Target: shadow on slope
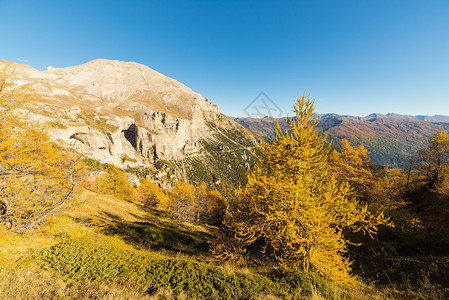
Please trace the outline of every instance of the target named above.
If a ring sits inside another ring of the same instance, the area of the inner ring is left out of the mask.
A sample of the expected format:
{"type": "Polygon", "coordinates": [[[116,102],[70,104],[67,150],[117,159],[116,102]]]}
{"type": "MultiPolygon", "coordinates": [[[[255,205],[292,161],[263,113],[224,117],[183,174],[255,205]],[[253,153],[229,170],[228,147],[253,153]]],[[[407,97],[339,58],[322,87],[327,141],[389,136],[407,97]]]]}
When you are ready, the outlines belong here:
{"type": "Polygon", "coordinates": [[[393,228],[382,228],[373,240],[366,238],[362,241],[362,246],[356,247],[350,246],[350,257],[354,262],[353,267],[354,273],[365,279],[375,282],[378,287],[389,287],[396,286],[398,291],[402,292],[402,296],[412,299],[449,299],[449,200],[441,198],[424,186],[408,192],[405,199],[410,203],[410,208],[419,218],[421,227],[405,231],[393,228]]]}
{"type": "Polygon", "coordinates": [[[209,248],[208,243],[214,236],[208,232],[214,228],[206,228],[200,225],[181,223],[163,216],[162,212],[151,209],[143,217],[135,215],[133,216],[140,220],[132,222],[119,220],[113,220],[101,231],[107,235],[118,236],[127,242],[140,249],[165,250],[184,253],[194,255],[203,254],[207,254],[209,248]]]}

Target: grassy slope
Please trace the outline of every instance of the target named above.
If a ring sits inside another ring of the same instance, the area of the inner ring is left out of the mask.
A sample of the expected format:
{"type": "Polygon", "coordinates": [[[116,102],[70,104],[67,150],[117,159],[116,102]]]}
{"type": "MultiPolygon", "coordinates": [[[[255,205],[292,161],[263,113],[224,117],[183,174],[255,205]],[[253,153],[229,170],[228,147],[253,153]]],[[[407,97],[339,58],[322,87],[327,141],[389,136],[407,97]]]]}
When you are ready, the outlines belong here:
{"type": "Polygon", "coordinates": [[[102,234],[118,236],[135,247],[140,249],[151,250],[158,250],[175,253],[181,252],[185,254],[207,252],[208,241],[213,235],[217,228],[209,226],[178,222],[169,218],[165,217],[163,211],[153,210],[145,210],[141,204],[124,201],[113,197],[109,195],[104,195],[89,191],[84,191],[83,198],[92,200],[83,203],[82,210],[72,213],[72,217],[79,219],[85,219],[92,218],[101,224],[99,230],[102,234]]]}
{"type": "Polygon", "coordinates": [[[6,299],[58,299],[63,298],[126,299],[167,297],[167,299],[183,297],[197,297],[213,299],[222,298],[246,298],[289,297],[295,294],[304,296],[321,294],[330,297],[338,292],[325,280],[302,273],[286,275],[274,272],[268,268],[258,271],[246,269],[240,270],[234,267],[210,265],[203,262],[208,256],[208,240],[214,237],[217,228],[179,222],[166,218],[161,211],[145,211],[139,204],[127,202],[105,195],[84,191],[82,198],[86,199],[81,206],[68,213],[73,219],[68,226],[77,228],[56,238],[37,235],[20,238],[12,236],[1,241],[0,250],[0,294],[6,299]],[[76,223],[88,220],[100,226],[80,229],[76,223]]]}
{"type": "Polygon", "coordinates": [[[340,288],[318,277],[312,277],[304,273],[286,274],[276,272],[269,266],[241,269],[235,267],[206,264],[208,243],[216,235],[218,228],[196,224],[182,223],[165,217],[163,212],[156,210],[146,211],[137,203],[133,203],[85,190],[81,198],[86,200],[81,206],[69,213],[77,222],[89,220],[101,225],[97,227],[71,230],[70,236],[64,235],[59,237],[31,236],[20,239],[11,237],[0,245],[0,294],[6,299],[58,299],[62,298],[79,299],[145,299],[206,298],[210,299],[227,298],[251,299],[302,298],[315,298],[322,296],[327,299],[429,299],[443,299],[447,291],[438,282],[444,284],[448,283],[447,272],[448,260],[444,255],[445,243],[439,256],[425,255],[422,251],[429,250],[427,240],[396,237],[395,249],[378,250],[388,245],[377,242],[352,253],[357,273],[369,280],[375,280],[380,284],[378,289],[364,285],[340,288]]]}
{"type": "Polygon", "coordinates": [[[204,262],[208,255],[208,241],[214,238],[218,228],[195,224],[181,223],[165,217],[163,212],[155,210],[146,211],[137,203],[132,203],[85,190],[82,196],[83,204],[69,213],[74,220],[67,228],[68,232],[58,237],[30,236],[20,239],[13,236],[0,242],[0,294],[6,299],[58,299],[63,298],[126,299],[193,298],[198,297],[211,298],[261,298],[287,297],[312,298],[320,295],[326,298],[359,299],[374,299],[397,298],[424,299],[428,296],[437,299],[446,296],[443,284],[448,284],[447,272],[449,261],[445,255],[446,244],[436,241],[432,245],[438,248],[430,254],[422,252],[431,250],[425,239],[397,237],[393,249],[378,250],[389,245],[378,243],[352,252],[357,273],[368,279],[380,283],[380,290],[371,288],[365,285],[341,289],[318,277],[314,278],[303,273],[289,274],[276,273],[269,265],[255,269],[240,269],[230,266],[211,265],[204,262]],[[89,229],[76,227],[76,222],[89,220],[101,225],[89,229]],[[439,257],[433,257],[440,250],[439,257]]]}
{"type": "Polygon", "coordinates": [[[410,203],[409,207],[420,221],[420,227],[404,233],[393,228],[381,230],[374,240],[362,238],[363,245],[359,247],[350,247],[351,258],[355,261],[353,269],[357,275],[375,282],[378,287],[395,291],[396,298],[431,299],[449,299],[449,198],[442,198],[429,190],[425,185],[414,189],[405,194],[405,200],[410,203]]]}

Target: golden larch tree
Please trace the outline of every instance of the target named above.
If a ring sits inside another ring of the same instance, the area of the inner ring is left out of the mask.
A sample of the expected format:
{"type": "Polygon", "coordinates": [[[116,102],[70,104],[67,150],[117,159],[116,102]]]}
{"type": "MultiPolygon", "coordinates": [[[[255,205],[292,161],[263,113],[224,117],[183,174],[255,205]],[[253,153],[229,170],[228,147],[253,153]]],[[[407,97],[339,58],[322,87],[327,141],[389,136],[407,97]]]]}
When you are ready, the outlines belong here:
{"type": "Polygon", "coordinates": [[[136,192],[134,188],[131,184],[127,179],[124,172],[118,168],[112,165],[107,167],[107,172],[101,175],[100,180],[100,190],[103,192],[108,193],[112,195],[117,198],[127,201],[131,201],[135,200],[136,192]]]}
{"type": "Polygon", "coordinates": [[[145,206],[150,207],[167,208],[168,200],[162,189],[149,179],[147,177],[141,181],[140,185],[137,190],[139,197],[145,206]]]}
{"type": "Polygon", "coordinates": [[[334,149],[330,152],[329,159],[329,163],[330,173],[341,179],[350,183],[355,189],[358,200],[359,199],[366,197],[375,181],[376,172],[377,172],[376,168],[368,156],[368,150],[361,144],[354,149],[346,139],[340,141],[340,146],[338,150],[334,149]]]}
{"type": "Polygon", "coordinates": [[[197,215],[197,198],[196,191],[194,186],[188,183],[181,181],[177,181],[172,189],[169,194],[168,211],[171,216],[181,221],[194,221],[197,215]]]}
{"type": "Polygon", "coordinates": [[[6,67],[0,74],[0,224],[5,228],[16,232],[23,233],[35,228],[43,228],[44,223],[49,223],[55,213],[63,209],[73,197],[76,184],[82,177],[80,155],[71,150],[52,143],[44,132],[45,128],[42,124],[28,120],[25,115],[17,110],[26,101],[32,90],[28,87],[14,88],[6,67]]]}
{"type": "Polygon", "coordinates": [[[367,205],[369,211],[373,214],[383,213],[386,217],[390,218],[389,226],[396,226],[401,229],[408,229],[416,226],[418,222],[416,218],[407,208],[408,203],[404,199],[404,192],[407,185],[407,180],[405,172],[398,168],[384,167],[382,168],[376,167],[368,156],[368,152],[365,147],[361,144],[354,148],[350,144],[346,139],[342,139],[339,149],[332,150],[329,156],[329,172],[336,177],[341,180],[349,183],[352,188],[357,199],[360,202],[367,205]]]}
{"type": "Polygon", "coordinates": [[[196,198],[195,202],[196,212],[196,221],[199,222],[215,225],[221,225],[228,205],[226,199],[216,190],[210,190],[206,183],[202,182],[196,188],[196,198]]]}
{"type": "Polygon", "coordinates": [[[439,132],[431,136],[428,141],[428,145],[427,149],[422,149],[418,151],[419,160],[420,160],[422,164],[422,168],[425,172],[428,181],[431,186],[435,186],[441,179],[443,175],[443,169],[448,166],[449,162],[449,135],[443,131],[439,131],[439,132]]]}
{"type": "Polygon", "coordinates": [[[213,254],[221,258],[240,259],[250,245],[262,242],[266,244],[261,254],[272,255],[280,265],[287,269],[300,269],[318,273],[339,282],[351,282],[349,258],[345,257],[347,240],[343,234],[343,230],[364,231],[370,233],[376,232],[376,226],[386,222],[382,214],[371,216],[366,207],[359,204],[352,195],[352,191],[348,183],[340,182],[334,177],[327,174],[327,163],[330,146],[326,143],[325,137],[314,129],[318,122],[314,113],[314,103],[303,95],[295,104],[294,109],[296,117],[287,121],[290,128],[287,132],[283,132],[278,124],[276,128],[277,137],[272,144],[264,144],[258,163],[247,175],[247,184],[237,190],[233,206],[225,221],[225,225],[233,233],[233,237],[216,242],[212,248],[213,254]]]}

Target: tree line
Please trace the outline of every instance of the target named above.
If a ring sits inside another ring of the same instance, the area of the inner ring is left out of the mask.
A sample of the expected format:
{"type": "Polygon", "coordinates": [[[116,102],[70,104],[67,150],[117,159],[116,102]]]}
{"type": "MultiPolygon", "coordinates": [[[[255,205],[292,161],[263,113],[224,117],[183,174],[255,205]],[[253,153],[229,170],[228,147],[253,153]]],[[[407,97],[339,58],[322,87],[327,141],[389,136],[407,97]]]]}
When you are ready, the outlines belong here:
{"type": "Polygon", "coordinates": [[[127,179],[123,171],[112,165],[108,165],[103,173],[90,184],[90,188],[96,191],[109,194],[126,201],[138,202],[142,204],[144,208],[154,208],[163,210],[171,217],[179,221],[188,222],[198,222],[218,226],[222,223],[228,204],[227,200],[216,190],[212,190],[203,182],[196,186],[180,180],[176,182],[174,186],[170,191],[164,190],[154,182],[147,178],[141,179],[139,186],[134,187],[127,179]]]}

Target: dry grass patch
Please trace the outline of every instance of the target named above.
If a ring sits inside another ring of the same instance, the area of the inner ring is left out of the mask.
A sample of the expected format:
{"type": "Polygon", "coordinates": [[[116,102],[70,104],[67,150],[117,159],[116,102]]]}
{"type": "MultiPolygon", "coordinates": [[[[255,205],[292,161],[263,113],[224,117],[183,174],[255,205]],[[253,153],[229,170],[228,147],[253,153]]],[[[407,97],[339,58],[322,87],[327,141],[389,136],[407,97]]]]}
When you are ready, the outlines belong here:
{"type": "Polygon", "coordinates": [[[24,299],[109,299],[107,300],[118,299],[174,299],[173,293],[169,290],[162,291],[158,294],[151,296],[144,292],[140,292],[133,290],[132,286],[119,286],[111,284],[104,284],[92,282],[72,281],[65,281],[61,278],[55,277],[52,272],[29,267],[17,270],[0,271],[0,291],[1,299],[9,300],[24,299]]]}
{"type": "Polygon", "coordinates": [[[146,212],[142,210],[142,206],[139,204],[118,199],[111,195],[103,194],[87,190],[83,190],[80,196],[80,204],[76,210],[67,211],[66,214],[73,219],[95,219],[103,221],[116,221],[135,222],[142,221],[145,217],[146,212]]]}

